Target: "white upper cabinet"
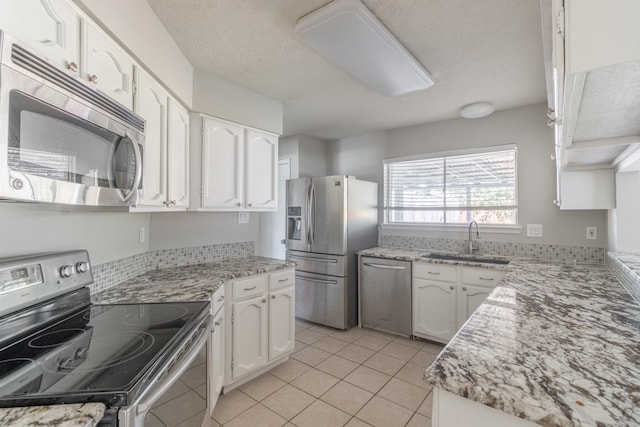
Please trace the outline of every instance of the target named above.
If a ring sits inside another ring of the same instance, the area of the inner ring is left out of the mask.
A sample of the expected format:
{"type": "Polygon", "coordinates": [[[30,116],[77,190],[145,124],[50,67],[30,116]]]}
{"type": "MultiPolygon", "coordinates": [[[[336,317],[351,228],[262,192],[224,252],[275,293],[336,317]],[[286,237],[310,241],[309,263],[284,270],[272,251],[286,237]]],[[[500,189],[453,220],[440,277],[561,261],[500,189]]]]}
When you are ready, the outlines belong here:
{"type": "Polygon", "coordinates": [[[133,105],[134,60],[115,42],[111,39],[94,24],[85,20],[83,27],[83,58],[80,77],[92,83],[94,87],[122,104],[128,108],[132,109],[133,105]]]}
{"type": "Polygon", "coordinates": [[[228,121],[200,115],[193,115],[192,120],[191,174],[191,193],[200,195],[199,200],[192,197],[191,210],[218,211],[272,211],[277,209],[277,183],[278,139],[277,135],[250,128],[228,121]],[[196,132],[200,134],[200,138],[196,137],[196,132]]]}
{"type": "Polygon", "coordinates": [[[275,135],[251,129],[247,129],[246,134],[246,207],[250,210],[273,210],[277,209],[277,186],[278,182],[277,178],[278,168],[278,139],[275,135]]]}
{"type": "Polygon", "coordinates": [[[136,72],[138,84],[135,100],[135,112],[146,120],[143,171],[143,200],[139,205],[131,209],[133,211],[186,210],[189,202],[188,179],[189,116],[187,111],[154,79],[139,67],[136,72]]]}
{"type": "Polygon", "coordinates": [[[168,172],[168,200],[170,208],[187,208],[189,204],[189,186],[188,182],[189,164],[188,148],[189,146],[189,118],[188,111],[179,104],[175,99],[170,97],[168,103],[168,146],[167,150],[168,154],[167,164],[168,172]]]}
{"type": "Polygon", "coordinates": [[[65,69],[73,75],[78,75],[80,62],[80,29],[81,15],[67,0],[4,0],[0,2],[0,28],[19,40],[29,47],[39,52],[65,69]]]}
{"type": "Polygon", "coordinates": [[[143,204],[147,206],[164,206],[167,200],[167,115],[169,94],[152,77],[139,68],[137,74],[138,88],[136,96],[135,111],[146,121],[143,169],[143,204]]]}
{"type": "Polygon", "coordinates": [[[204,117],[202,123],[201,166],[201,208],[206,209],[236,210],[242,207],[244,199],[244,129],[239,125],[228,122],[207,117],[204,117]]]}

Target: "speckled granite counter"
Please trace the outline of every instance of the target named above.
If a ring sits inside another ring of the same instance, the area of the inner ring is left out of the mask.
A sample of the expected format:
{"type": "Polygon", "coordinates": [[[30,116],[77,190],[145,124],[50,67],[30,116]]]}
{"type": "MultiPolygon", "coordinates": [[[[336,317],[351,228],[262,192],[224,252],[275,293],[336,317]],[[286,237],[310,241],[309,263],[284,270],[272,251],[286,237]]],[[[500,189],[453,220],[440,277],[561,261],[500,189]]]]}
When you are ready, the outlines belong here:
{"type": "Polygon", "coordinates": [[[280,270],[296,266],[294,262],[255,256],[243,258],[238,258],[218,262],[176,267],[151,271],[110,288],[91,297],[93,303],[98,304],[181,301],[194,301],[209,300],[212,294],[227,280],[280,270]]]}
{"type": "Polygon", "coordinates": [[[87,404],[75,404],[33,407],[0,408],[0,425],[7,427],[41,426],[60,427],[92,427],[97,425],[104,415],[105,407],[102,403],[89,403],[87,404]]]}
{"type": "MultiPolygon", "coordinates": [[[[605,266],[578,265],[572,266],[548,262],[514,259],[508,266],[506,276],[426,371],[425,380],[447,391],[544,426],[640,426],[640,308],[605,266]]],[[[391,248],[374,248],[359,253],[368,255],[433,262],[411,257],[425,252],[398,250],[391,248]]]]}
{"type": "MultiPolygon", "coordinates": [[[[417,250],[383,247],[375,247],[373,248],[365,249],[358,252],[359,255],[408,261],[423,262],[452,265],[463,265],[467,267],[488,268],[500,270],[508,270],[508,265],[495,264],[489,263],[477,262],[473,260],[473,256],[469,256],[469,259],[463,261],[459,260],[432,259],[426,257],[426,254],[432,253],[443,254],[446,252],[439,251],[417,250]]],[[[505,259],[510,258],[500,256],[480,255],[476,255],[484,258],[505,259]]]]}

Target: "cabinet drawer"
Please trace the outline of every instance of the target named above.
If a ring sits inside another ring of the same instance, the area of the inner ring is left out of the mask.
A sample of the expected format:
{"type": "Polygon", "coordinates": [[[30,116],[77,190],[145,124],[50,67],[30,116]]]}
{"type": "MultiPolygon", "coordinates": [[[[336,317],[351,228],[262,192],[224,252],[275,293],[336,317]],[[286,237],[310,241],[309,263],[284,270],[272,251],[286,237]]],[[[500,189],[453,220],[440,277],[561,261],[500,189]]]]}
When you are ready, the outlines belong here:
{"type": "Polygon", "coordinates": [[[461,282],[465,284],[478,285],[488,287],[495,287],[504,276],[506,274],[504,271],[500,271],[487,269],[481,269],[461,268],[461,282]]]}
{"type": "Polygon", "coordinates": [[[258,296],[267,292],[268,282],[268,278],[265,274],[261,276],[254,277],[233,281],[233,300],[237,300],[255,296],[258,296]]]}
{"type": "Polygon", "coordinates": [[[444,266],[431,263],[420,262],[416,262],[413,267],[414,277],[446,282],[456,282],[456,267],[444,266]]]}
{"type": "Polygon", "coordinates": [[[224,306],[225,294],[225,289],[224,285],[221,285],[213,295],[212,297],[211,308],[211,314],[214,315],[224,306]]]}
{"type": "Polygon", "coordinates": [[[269,289],[273,290],[290,286],[294,286],[295,282],[294,271],[295,270],[291,269],[286,271],[281,272],[273,273],[269,275],[269,289]]]}

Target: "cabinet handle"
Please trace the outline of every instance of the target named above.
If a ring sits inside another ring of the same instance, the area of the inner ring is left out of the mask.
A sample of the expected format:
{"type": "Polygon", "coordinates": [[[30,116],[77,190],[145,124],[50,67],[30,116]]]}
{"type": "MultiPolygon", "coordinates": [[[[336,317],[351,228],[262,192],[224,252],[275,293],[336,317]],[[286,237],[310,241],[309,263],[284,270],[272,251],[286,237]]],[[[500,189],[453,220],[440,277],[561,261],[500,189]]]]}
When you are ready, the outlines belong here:
{"type": "Polygon", "coordinates": [[[241,203],[236,203],[236,206],[240,207],[241,205],[241,203]]]}
{"type": "Polygon", "coordinates": [[[466,287],[462,287],[462,290],[465,291],[468,289],[466,287]]]}
{"type": "Polygon", "coordinates": [[[428,271],[428,274],[433,275],[439,275],[442,273],[438,272],[434,272],[428,271]]]}
{"type": "Polygon", "coordinates": [[[263,298],[262,301],[262,303],[266,303],[267,302],[266,298],[263,298]]]}
{"type": "Polygon", "coordinates": [[[273,299],[276,299],[276,295],[271,295],[272,300],[273,299]]]}
{"type": "Polygon", "coordinates": [[[495,278],[491,278],[479,277],[480,280],[489,281],[493,281],[494,279],[495,278]]]}
{"type": "Polygon", "coordinates": [[[219,320],[215,322],[215,326],[220,326],[221,322],[221,320],[219,320]]]}
{"type": "Polygon", "coordinates": [[[245,291],[253,290],[256,289],[257,286],[255,286],[248,288],[244,288],[245,291]]]}
{"type": "Polygon", "coordinates": [[[93,74],[94,75],[89,76],[89,81],[95,84],[98,84],[99,80],[97,75],[93,74]]]}
{"type": "Polygon", "coordinates": [[[72,72],[77,72],[78,70],[78,65],[74,62],[69,62],[68,64],[67,62],[66,68],[72,72]]]}
{"type": "Polygon", "coordinates": [[[217,301],[217,302],[221,302],[224,301],[225,298],[224,295],[222,296],[220,296],[217,301]]]}
{"type": "Polygon", "coordinates": [[[288,278],[283,278],[285,279],[279,279],[278,282],[284,282],[288,281],[288,278]]]}
{"type": "Polygon", "coordinates": [[[252,203],[248,203],[248,207],[252,207],[254,205],[252,203]]]}
{"type": "Polygon", "coordinates": [[[454,290],[455,288],[452,284],[450,287],[451,290],[454,290]]]}
{"type": "Polygon", "coordinates": [[[176,205],[176,201],[175,200],[171,200],[170,205],[175,206],[176,205]]]}

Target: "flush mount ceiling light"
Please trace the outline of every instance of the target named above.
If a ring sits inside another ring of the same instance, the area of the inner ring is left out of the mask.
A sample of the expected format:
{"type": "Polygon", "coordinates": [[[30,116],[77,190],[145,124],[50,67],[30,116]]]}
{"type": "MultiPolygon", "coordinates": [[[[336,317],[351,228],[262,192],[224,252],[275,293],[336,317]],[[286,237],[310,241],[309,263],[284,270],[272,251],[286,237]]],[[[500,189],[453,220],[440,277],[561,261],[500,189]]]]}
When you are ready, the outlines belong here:
{"type": "Polygon", "coordinates": [[[483,118],[490,115],[494,112],[494,108],[492,104],[485,102],[479,102],[477,103],[470,104],[464,107],[460,111],[460,115],[462,118],[471,119],[483,118]]]}
{"type": "Polygon", "coordinates": [[[295,29],[296,35],[316,51],[375,91],[387,96],[397,96],[428,88],[434,84],[432,78],[424,68],[397,40],[359,0],[335,0],[298,20],[295,29]]]}

